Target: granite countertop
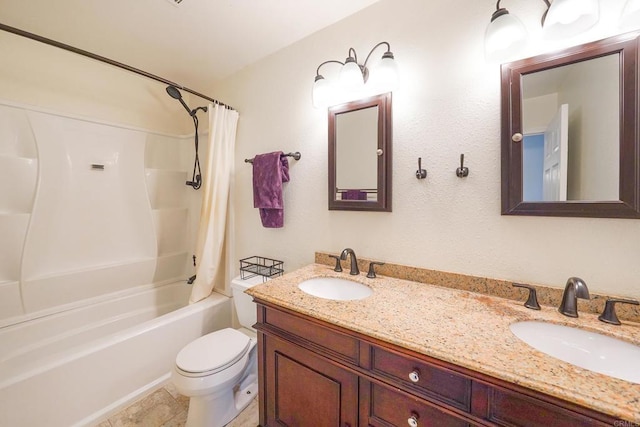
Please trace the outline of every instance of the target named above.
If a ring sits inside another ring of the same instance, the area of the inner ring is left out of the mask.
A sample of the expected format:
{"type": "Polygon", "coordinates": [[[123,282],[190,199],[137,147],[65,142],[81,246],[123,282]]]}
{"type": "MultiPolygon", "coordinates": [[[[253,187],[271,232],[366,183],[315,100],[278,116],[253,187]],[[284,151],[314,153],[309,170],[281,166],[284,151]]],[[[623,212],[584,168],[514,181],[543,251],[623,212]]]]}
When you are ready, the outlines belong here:
{"type": "Polygon", "coordinates": [[[328,265],[312,264],[249,289],[247,293],[256,298],[414,351],[548,394],[629,421],[640,423],[640,385],[593,372],[559,360],[534,349],[516,337],[508,328],[511,323],[528,320],[538,320],[571,326],[603,333],[640,345],[640,323],[623,322],[622,326],[609,325],[597,320],[597,315],[582,312],[577,320],[563,316],[553,307],[543,306],[541,311],[527,309],[519,302],[472,292],[452,289],[382,276],[369,280],[366,275],[350,276],[348,272],[336,273],[328,265]],[[315,277],[338,277],[356,281],[371,286],[374,294],[362,300],[344,301],[327,300],[306,294],[297,287],[300,282],[315,277]]]}

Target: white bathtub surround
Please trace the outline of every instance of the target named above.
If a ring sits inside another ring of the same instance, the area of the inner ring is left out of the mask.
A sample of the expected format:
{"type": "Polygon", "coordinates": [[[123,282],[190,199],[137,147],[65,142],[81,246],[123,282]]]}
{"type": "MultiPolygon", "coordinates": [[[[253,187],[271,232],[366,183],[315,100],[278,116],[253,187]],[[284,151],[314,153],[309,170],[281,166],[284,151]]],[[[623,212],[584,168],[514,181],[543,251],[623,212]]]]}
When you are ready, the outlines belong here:
{"type": "Polygon", "coordinates": [[[199,224],[196,254],[198,263],[195,281],[190,299],[192,303],[207,297],[212,291],[217,277],[224,279],[224,260],[231,257],[223,257],[223,251],[233,255],[233,230],[234,226],[232,206],[229,202],[230,194],[230,187],[234,173],[234,155],[237,124],[239,116],[238,112],[221,106],[209,104],[209,149],[204,160],[202,194],[202,205],[199,224]]]}
{"type": "Polygon", "coordinates": [[[178,350],[187,343],[209,332],[231,326],[230,299],[218,293],[186,308],[191,288],[183,282],[193,271],[186,270],[195,246],[195,212],[199,211],[200,195],[184,185],[193,151],[193,136],[168,135],[82,117],[72,117],[0,100],[0,273],[0,425],[31,426],[89,426],[168,380],[178,350]],[[33,402],[38,402],[38,411],[33,411],[33,402]]]}
{"type": "Polygon", "coordinates": [[[143,171],[146,135],[141,132],[35,112],[27,112],[38,147],[39,176],[36,196],[23,254],[21,285],[26,312],[32,312],[57,305],[151,282],[155,268],[156,241],[143,171]]]}
{"type": "Polygon", "coordinates": [[[137,398],[167,381],[177,353],[186,344],[204,334],[231,326],[231,300],[216,292],[197,304],[187,305],[190,287],[182,282],[158,287],[150,285],[145,290],[127,291],[116,297],[106,298],[86,306],[0,328],[0,406],[0,424],[10,426],[87,426],[116,412],[137,398]],[[38,411],[33,411],[33,402],[38,402],[38,411]]]}
{"type": "Polygon", "coordinates": [[[191,212],[200,206],[187,196],[184,148],[192,149],[192,138],[156,134],[148,131],[40,110],[33,107],[2,102],[0,110],[0,230],[3,240],[0,246],[0,321],[28,314],[41,315],[66,305],[152,283],[160,284],[186,278],[195,234],[191,212]]]}
{"type": "Polygon", "coordinates": [[[38,176],[38,156],[36,142],[27,115],[22,110],[0,106],[0,235],[2,239],[0,246],[0,318],[23,314],[22,298],[20,286],[21,262],[25,236],[29,225],[38,176]]]}

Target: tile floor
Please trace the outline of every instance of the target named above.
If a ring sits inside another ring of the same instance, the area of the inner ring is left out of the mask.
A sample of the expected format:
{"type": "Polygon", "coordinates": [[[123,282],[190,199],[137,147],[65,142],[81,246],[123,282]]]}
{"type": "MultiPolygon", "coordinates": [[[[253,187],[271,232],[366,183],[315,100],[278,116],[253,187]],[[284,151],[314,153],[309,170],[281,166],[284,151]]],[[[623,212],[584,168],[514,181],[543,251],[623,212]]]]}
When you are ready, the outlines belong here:
{"type": "MultiPolygon", "coordinates": [[[[94,427],[184,427],[186,422],[189,399],[177,392],[171,383],[140,399],[119,413],[112,416],[107,420],[94,427]]],[[[246,409],[235,419],[225,427],[257,427],[259,422],[258,407],[258,402],[255,398],[246,409]]]]}

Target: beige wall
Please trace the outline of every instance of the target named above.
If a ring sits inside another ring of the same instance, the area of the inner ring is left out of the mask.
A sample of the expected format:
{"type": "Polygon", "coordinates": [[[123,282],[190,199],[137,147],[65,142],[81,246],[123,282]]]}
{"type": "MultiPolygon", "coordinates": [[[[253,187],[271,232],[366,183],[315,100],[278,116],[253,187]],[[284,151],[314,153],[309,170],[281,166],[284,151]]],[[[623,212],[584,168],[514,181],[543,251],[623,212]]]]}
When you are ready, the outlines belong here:
{"type": "MultiPolygon", "coordinates": [[[[236,259],[258,254],[284,260],[287,271],[313,262],[315,250],[339,251],[350,246],[361,256],[440,270],[562,287],[569,276],[581,276],[593,291],[640,297],[640,221],[630,220],[500,216],[500,65],[486,63],[483,56],[483,35],[496,3],[464,0],[438,1],[410,0],[383,0],[377,4],[271,56],[212,87],[211,91],[240,111],[236,159],[235,205],[236,211],[236,259]],[[372,213],[327,211],[327,112],[311,107],[311,92],[316,66],[327,59],[345,59],[349,47],[354,47],[361,56],[381,40],[389,41],[401,71],[401,86],[393,95],[393,213],[372,213]],[[291,162],[291,182],[285,185],[285,225],[283,229],[263,229],[252,203],[251,168],[242,159],[273,150],[300,151],[303,159],[291,162]],[[454,175],[462,152],[471,174],[463,180],[454,175]],[[416,180],[417,158],[422,157],[429,176],[424,180],[416,180]]],[[[602,12],[601,25],[584,36],[563,43],[567,44],[601,38],[615,32],[612,22],[620,13],[623,0],[609,0],[602,12]]],[[[544,3],[516,0],[506,6],[526,23],[535,38],[544,3]]],[[[563,46],[557,43],[534,43],[526,55],[563,46]]]]}
{"type": "Polygon", "coordinates": [[[530,98],[522,99],[523,106],[522,111],[526,113],[523,114],[523,135],[542,133],[546,130],[550,122],[558,111],[558,97],[557,92],[553,94],[546,95],[530,98]]]}
{"type": "MultiPolygon", "coordinates": [[[[237,150],[235,192],[236,222],[236,259],[257,254],[283,259],[288,271],[311,262],[315,250],[339,251],[349,245],[361,256],[461,273],[560,286],[573,274],[585,279],[591,289],[612,294],[639,296],[640,221],[626,220],[518,217],[500,216],[500,82],[499,65],[484,62],[481,39],[495,4],[462,0],[428,2],[421,0],[384,0],[362,12],[313,35],[212,86],[211,94],[240,110],[237,150]],[[317,65],[328,59],[345,59],[349,47],[354,47],[361,56],[382,39],[390,42],[401,72],[401,86],[393,95],[394,137],[393,213],[328,212],[327,207],[327,112],[311,107],[311,89],[317,65]],[[285,185],[285,228],[262,229],[251,195],[251,168],[242,159],[270,150],[302,151],[300,162],[291,161],[291,182],[285,185]],[[454,175],[462,152],[471,175],[463,180],[454,175]],[[415,180],[418,156],[430,173],[425,181],[415,180]]],[[[192,124],[178,103],[167,96],[163,85],[78,56],[0,31],[0,99],[172,134],[192,133],[192,124]]],[[[613,23],[622,8],[623,0],[609,0],[597,28],[580,37],[561,43],[535,42],[525,56],[616,33],[613,23]]],[[[537,22],[545,4],[515,0],[507,7],[524,21],[535,39],[540,41],[537,22]]],[[[187,99],[188,104],[201,105],[200,100],[187,99]]]]}
{"type": "Polygon", "coordinates": [[[0,100],[74,116],[78,116],[175,135],[193,134],[193,124],[181,105],[167,95],[163,84],[110,65],[9,33],[0,30],[0,55],[2,62],[0,69],[0,100]]]}

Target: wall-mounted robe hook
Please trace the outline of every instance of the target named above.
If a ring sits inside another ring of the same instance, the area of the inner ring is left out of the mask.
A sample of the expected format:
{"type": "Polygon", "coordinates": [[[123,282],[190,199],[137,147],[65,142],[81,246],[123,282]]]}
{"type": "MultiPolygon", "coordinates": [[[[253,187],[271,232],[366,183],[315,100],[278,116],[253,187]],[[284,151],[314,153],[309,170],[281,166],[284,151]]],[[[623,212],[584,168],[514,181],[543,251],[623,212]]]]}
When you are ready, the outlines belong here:
{"type": "Polygon", "coordinates": [[[419,157],[418,160],[418,169],[416,172],[416,178],[419,179],[425,179],[427,175],[427,171],[424,169],[422,169],[421,162],[421,157],[419,157]]]}
{"type": "Polygon", "coordinates": [[[464,167],[464,154],[460,154],[460,165],[461,166],[456,169],[456,175],[460,178],[466,177],[469,175],[469,171],[468,167],[464,167]]]}

